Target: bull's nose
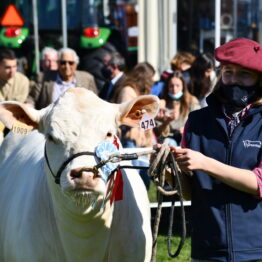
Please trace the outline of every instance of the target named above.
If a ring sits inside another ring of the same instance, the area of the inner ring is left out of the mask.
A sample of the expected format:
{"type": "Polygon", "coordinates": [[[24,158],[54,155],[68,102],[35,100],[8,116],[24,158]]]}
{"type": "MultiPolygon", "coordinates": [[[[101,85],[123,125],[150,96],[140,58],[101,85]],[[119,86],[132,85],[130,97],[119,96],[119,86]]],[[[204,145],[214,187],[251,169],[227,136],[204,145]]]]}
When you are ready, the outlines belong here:
{"type": "Polygon", "coordinates": [[[70,171],[70,177],[73,179],[78,178],[82,178],[83,176],[94,177],[95,177],[95,172],[94,174],[93,169],[87,168],[75,168],[70,171]]]}
{"type": "Polygon", "coordinates": [[[69,174],[70,178],[75,181],[73,182],[80,187],[86,188],[85,187],[89,188],[93,188],[97,183],[97,178],[98,180],[97,174],[94,173],[93,170],[86,168],[75,168],[77,169],[72,169],[69,174]]]}
{"type": "Polygon", "coordinates": [[[81,178],[82,176],[83,170],[79,169],[73,169],[72,171],[71,169],[70,176],[73,178],[81,178]]]}

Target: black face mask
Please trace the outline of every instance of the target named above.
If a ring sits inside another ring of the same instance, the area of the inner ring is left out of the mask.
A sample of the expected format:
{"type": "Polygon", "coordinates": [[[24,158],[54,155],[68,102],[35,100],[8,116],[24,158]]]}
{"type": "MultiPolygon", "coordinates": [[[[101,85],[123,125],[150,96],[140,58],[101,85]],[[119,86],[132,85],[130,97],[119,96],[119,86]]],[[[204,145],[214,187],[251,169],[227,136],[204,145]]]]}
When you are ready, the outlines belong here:
{"type": "Polygon", "coordinates": [[[107,79],[110,79],[112,75],[112,71],[111,70],[106,68],[107,67],[103,67],[101,70],[102,75],[107,79]]]}
{"type": "Polygon", "coordinates": [[[257,83],[253,85],[248,87],[235,84],[227,85],[221,83],[221,90],[223,95],[226,99],[230,105],[237,107],[243,108],[247,106],[249,104],[257,100],[258,98],[257,96],[259,92],[259,87],[257,83]]]}

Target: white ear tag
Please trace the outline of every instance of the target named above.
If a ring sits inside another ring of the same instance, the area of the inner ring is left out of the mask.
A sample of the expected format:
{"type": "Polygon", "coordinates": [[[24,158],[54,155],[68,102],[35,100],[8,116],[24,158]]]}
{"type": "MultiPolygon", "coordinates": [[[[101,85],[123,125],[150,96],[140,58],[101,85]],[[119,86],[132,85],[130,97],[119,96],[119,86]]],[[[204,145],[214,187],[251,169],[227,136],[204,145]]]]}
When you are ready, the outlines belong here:
{"type": "Polygon", "coordinates": [[[156,125],[154,119],[155,118],[153,118],[147,114],[146,110],[143,109],[142,112],[143,115],[141,120],[140,123],[140,128],[144,130],[153,129],[156,125]]]}
{"type": "Polygon", "coordinates": [[[11,129],[14,134],[27,135],[28,135],[33,128],[32,128],[25,124],[21,122],[17,121],[15,121],[12,126],[12,129],[11,129]]]}

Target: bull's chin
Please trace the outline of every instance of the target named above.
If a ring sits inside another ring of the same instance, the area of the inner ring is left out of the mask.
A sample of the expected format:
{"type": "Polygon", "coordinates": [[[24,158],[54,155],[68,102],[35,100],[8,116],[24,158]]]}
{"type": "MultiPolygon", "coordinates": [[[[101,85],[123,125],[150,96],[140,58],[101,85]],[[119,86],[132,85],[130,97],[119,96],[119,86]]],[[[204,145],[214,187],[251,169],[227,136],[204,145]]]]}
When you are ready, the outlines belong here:
{"type": "Polygon", "coordinates": [[[65,193],[69,198],[71,203],[78,208],[86,210],[87,209],[95,209],[100,205],[102,204],[104,197],[104,196],[103,192],[95,191],[88,189],[75,189],[65,192],[65,193]]]}
{"type": "Polygon", "coordinates": [[[98,199],[99,194],[91,191],[89,190],[77,190],[72,192],[71,197],[72,201],[74,202],[76,206],[82,207],[86,207],[93,206],[98,199]]]}
{"type": "Polygon", "coordinates": [[[69,199],[72,208],[77,208],[77,211],[82,212],[86,212],[99,208],[103,203],[106,193],[106,185],[102,179],[96,183],[93,187],[87,184],[81,184],[77,183],[73,180],[61,179],[61,186],[63,194],[69,199]]]}

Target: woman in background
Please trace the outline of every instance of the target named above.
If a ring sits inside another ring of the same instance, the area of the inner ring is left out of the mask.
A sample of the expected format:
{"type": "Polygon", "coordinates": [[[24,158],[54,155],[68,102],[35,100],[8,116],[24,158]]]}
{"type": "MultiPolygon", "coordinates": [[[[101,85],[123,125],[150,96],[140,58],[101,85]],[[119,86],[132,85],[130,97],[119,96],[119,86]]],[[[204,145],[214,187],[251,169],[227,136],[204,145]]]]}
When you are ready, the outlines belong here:
{"type": "Polygon", "coordinates": [[[206,98],[211,92],[216,82],[216,74],[214,70],[215,67],[214,56],[208,53],[203,53],[198,56],[192,65],[190,69],[190,83],[188,86],[189,92],[196,97],[197,97],[202,107],[206,106],[206,98]]]}
{"type": "Polygon", "coordinates": [[[121,103],[127,101],[136,97],[142,95],[150,94],[151,88],[154,82],[153,79],[155,72],[155,70],[151,64],[147,62],[143,62],[139,63],[132,69],[116,92],[113,102],[117,103],[121,103]]]}
{"type": "Polygon", "coordinates": [[[191,95],[188,91],[185,81],[180,71],[176,71],[170,75],[164,87],[163,99],[161,101],[161,107],[157,119],[158,124],[154,131],[157,137],[165,141],[169,144],[175,146],[180,144],[183,131],[186,120],[187,122],[188,114],[192,111],[200,108],[200,105],[196,97],[191,95]]]}
{"type": "Polygon", "coordinates": [[[192,65],[195,60],[195,56],[188,52],[177,52],[175,56],[172,59],[170,64],[171,68],[163,71],[160,77],[160,80],[155,82],[151,90],[151,94],[156,95],[160,97],[163,95],[163,90],[165,83],[168,78],[174,71],[178,71],[182,72],[183,77],[187,85],[188,86],[190,82],[190,69],[192,65]]]}

